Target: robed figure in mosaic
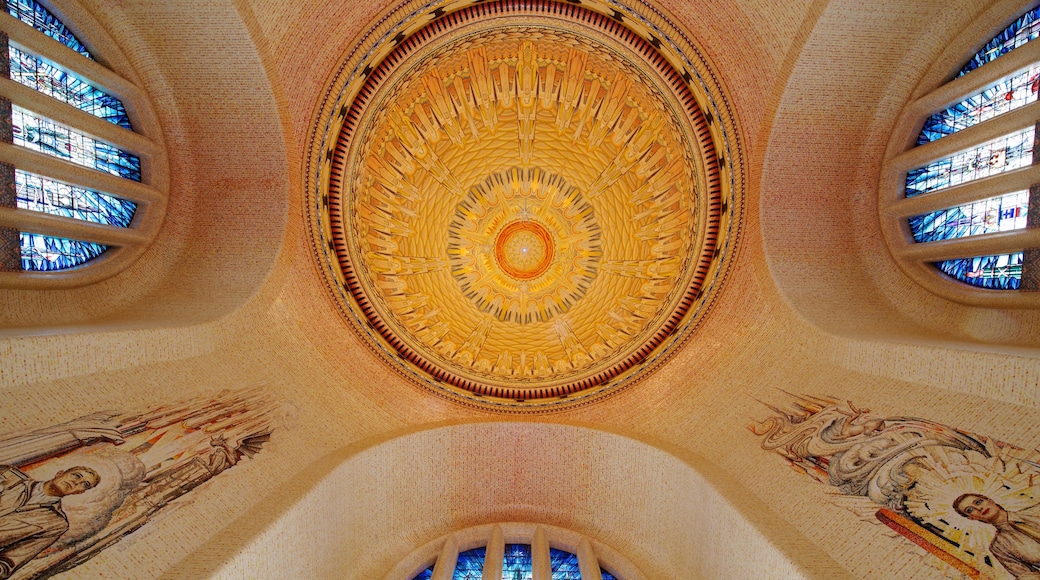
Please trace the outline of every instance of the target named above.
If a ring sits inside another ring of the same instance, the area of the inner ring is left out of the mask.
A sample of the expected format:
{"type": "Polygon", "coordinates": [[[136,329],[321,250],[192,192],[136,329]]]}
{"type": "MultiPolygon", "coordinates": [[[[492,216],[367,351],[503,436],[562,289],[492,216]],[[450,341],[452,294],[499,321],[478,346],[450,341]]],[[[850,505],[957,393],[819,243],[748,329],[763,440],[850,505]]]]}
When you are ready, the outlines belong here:
{"type": "Polygon", "coordinates": [[[17,468],[9,466],[0,466],[0,578],[9,578],[14,572],[51,545],[69,529],[68,520],[61,508],[61,499],[66,496],[80,494],[97,486],[101,477],[92,469],[82,466],[76,466],[66,471],[59,471],[51,480],[44,482],[34,480],[17,468]]]}
{"type": "Polygon", "coordinates": [[[77,566],[152,520],[168,505],[190,500],[184,495],[257,454],[269,440],[280,408],[260,391],[237,391],[200,398],[139,413],[100,412],[64,423],[0,436],[0,528],[0,577],[20,580],[46,578],[77,566]]]}

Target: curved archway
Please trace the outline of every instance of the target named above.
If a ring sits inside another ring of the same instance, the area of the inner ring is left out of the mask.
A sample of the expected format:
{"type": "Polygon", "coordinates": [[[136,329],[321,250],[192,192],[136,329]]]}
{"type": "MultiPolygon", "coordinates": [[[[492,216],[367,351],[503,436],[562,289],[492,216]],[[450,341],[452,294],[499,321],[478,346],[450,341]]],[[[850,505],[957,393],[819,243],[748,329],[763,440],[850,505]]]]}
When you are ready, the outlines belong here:
{"type": "MultiPolygon", "coordinates": [[[[453,531],[506,521],[542,523],[583,534],[603,553],[617,553],[649,578],[716,578],[844,576],[842,569],[824,556],[800,557],[795,546],[808,544],[761,505],[741,513],[731,502],[744,494],[739,482],[710,480],[690,463],[646,443],[587,427],[531,422],[494,422],[430,426],[334,453],[298,476],[290,489],[282,489],[225,530],[218,540],[184,561],[198,575],[200,562],[211,562],[214,578],[247,578],[257,569],[299,577],[383,578],[416,549],[453,531]]],[[[176,578],[178,567],[168,573],[176,578]]]]}
{"type": "Polygon", "coordinates": [[[169,196],[164,219],[153,242],[138,259],[116,275],[85,286],[47,291],[13,288],[0,290],[0,326],[8,336],[73,329],[183,326],[211,320],[234,311],[259,289],[273,268],[285,236],[289,209],[291,172],[280,93],[265,68],[263,58],[246,21],[233,2],[212,2],[203,7],[172,3],[143,13],[112,8],[91,0],[55,0],[48,4],[103,54],[105,46],[116,46],[109,64],[137,86],[155,110],[169,161],[169,196]],[[157,18],[170,24],[159,29],[153,25],[157,18]],[[200,19],[210,22],[208,27],[195,26],[200,19]]]}
{"type": "Polygon", "coordinates": [[[866,10],[843,0],[825,3],[795,59],[779,96],[764,158],[759,203],[762,237],[768,267],[782,296],[803,317],[828,332],[849,337],[945,344],[991,344],[1035,348],[1040,345],[1036,331],[1040,314],[1032,311],[966,306],[933,295],[900,271],[882,237],[878,211],[878,187],[889,138],[902,108],[929,85],[937,85],[955,62],[960,63],[977,49],[968,40],[990,38],[989,31],[1021,8],[1022,2],[977,3],[956,13],[940,2],[916,2],[909,16],[905,2],[883,1],[866,10]],[[847,24],[852,18],[863,26],[850,36],[847,24]],[[855,75],[855,90],[851,90],[850,75],[855,75]]]}

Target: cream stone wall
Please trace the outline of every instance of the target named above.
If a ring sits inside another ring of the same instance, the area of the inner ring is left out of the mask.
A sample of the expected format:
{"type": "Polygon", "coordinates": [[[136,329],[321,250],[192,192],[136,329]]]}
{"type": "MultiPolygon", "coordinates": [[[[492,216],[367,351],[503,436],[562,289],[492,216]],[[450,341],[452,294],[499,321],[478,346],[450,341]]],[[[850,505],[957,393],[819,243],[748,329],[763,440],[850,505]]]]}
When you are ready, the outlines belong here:
{"type": "MultiPolygon", "coordinates": [[[[264,530],[214,573],[217,578],[252,578],[258,569],[272,572],[272,576],[379,578],[416,547],[458,528],[519,519],[576,531],[593,540],[602,561],[609,563],[613,551],[626,557],[609,568],[624,577],[667,578],[805,578],[804,574],[711,487],[737,484],[695,457],[683,461],[649,445],[611,433],[584,428],[543,423],[494,422],[437,427],[417,433],[405,433],[350,456],[335,452],[306,471],[312,482],[303,498],[294,497],[290,507],[275,520],[268,505],[255,507],[242,521],[253,520],[264,530]],[[415,520],[416,509],[423,512],[422,520],[415,520]]],[[[811,571],[818,577],[839,578],[846,574],[835,561],[812,562],[811,571]]],[[[232,542],[212,542],[199,557],[222,553],[243,539],[236,533],[232,542]]],[[[783,544],[792,547],[807,540],[797,534],[788,534],[783,544]]],[[[187,561],[168,573],[174,577],[195,566],[187,561]]],[[[769,516],[756,518],[759,525],[784,526],[780,520],[769,521],[769,516]]]]}
{"type": "MultiPolygon", "coordinates": [[[[385,2],[148,1],[54,0],[68,15],[86,9],[123,52],[159,115],[171,161],[171,200],[159,241],[127,271],[98,285],[64,292],[0,292],[0,316],[8,329],[0,344],[0,433],[56,423],[101,409],[140,409],[226,388],[261,387],[283,402],[286,415],[263,451],[176,501],[150,523],[65,576],[75,578],[309,577],[383,578],[402,557],[450,531],[493,521],[537,521],[571,529],[614,548],[651,578],[740,577],[738,572],[771,577],[941,578],[943,566],[909,542],[831,502],[832,489],[793,471],[745,427],[788,391],[848,399],[881,415],[923,417],[1033,449],[1040,445],[1036,314],[954,306],[916,287],[893,263],[877,229],[877,178],[895,118],[952,40],[965,31],[997,29],[990,2],[946,0],[661,2],[705,51],[738,117],[749,185],[741,241],[730,275],[708,319],[669,364],[639,383],[586,407],[532,417],[510,417],[462,407],[403,380],[363,346],[329,299],[307,238],[303,186],[304,156],[317,107],[337,64],[385,2]]],[[[1026,3],[1000,1],[1004,20],[1026,3]]]]}

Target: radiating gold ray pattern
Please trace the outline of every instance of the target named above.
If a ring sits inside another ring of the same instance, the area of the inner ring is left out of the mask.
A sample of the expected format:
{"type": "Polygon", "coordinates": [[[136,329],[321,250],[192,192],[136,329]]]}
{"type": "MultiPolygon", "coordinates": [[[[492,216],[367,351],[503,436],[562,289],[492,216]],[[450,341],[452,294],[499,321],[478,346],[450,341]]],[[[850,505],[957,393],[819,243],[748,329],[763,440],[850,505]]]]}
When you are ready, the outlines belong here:
{"type": "Polygon", "coordinates": [[[339,109],[327,107],[327,134],[317,155],[317,187],[321,194],[318,242],[334,253],[334,273],[351,318],[386,357],[422,383],[481,404],[528,408],[582,399],[628,381],[657,363],[705,311],[705,280],[718,278],[733,214],[739,207],[725,155],[717,146],[717,115],[704,116],[702,100],[712,101],[658,52],[659,38],[636,35],[617,10],[611,19],[587,7],[544,1],[502,1],[446,4],[431,11],[432,23],[395,36],[380,61],[374,55],[359,76],[343,78],[339,109]]]}

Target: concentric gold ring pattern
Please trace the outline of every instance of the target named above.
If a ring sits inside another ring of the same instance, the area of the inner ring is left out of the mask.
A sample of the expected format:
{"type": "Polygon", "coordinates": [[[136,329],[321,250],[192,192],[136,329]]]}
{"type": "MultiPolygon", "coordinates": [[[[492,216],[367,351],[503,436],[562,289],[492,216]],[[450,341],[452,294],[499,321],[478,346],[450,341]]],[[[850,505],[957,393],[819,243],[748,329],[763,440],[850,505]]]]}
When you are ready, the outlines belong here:
{"type": "Polygon", "coordinates": [[[545,273],[555,256],[555,243],[553,237],[543,225],[523,218],[506,225],[496,237],[494,253],[496,264],[508,275],[519,280],[529,280],[545,273]]]}
{"type": "Polygon", "coordinates": [[[448,231],[448,251],[451,273],[463,294],[481,311],[501,321],[524,325],[547,322],[564,313],[581,301],[597,276],[602,250],[601,235],[593,207],[578,191],[560,178],[535,169],[514,169],[491,176],[473,188],[456,209],[448,231]],[[535,243],[529,248],[517,243],[524,240],[535,243]],[[537,262],[533,259],[536,252],[542,256],[537,262]]]}
{"type": "Polygon", "coordinates": [[[352,314],[390,360],[421,382],[491,405],[566,402],[629,380],[650,366],[691,325],[690,306],[703,301],[704,277],[718,257],[718,231],[725,211],[715,141],[689,83],[642,38],[612,19],[573,4],[498,0],[436,13],[439,18],[402,40],[375,66],[367,68],[349,105],[344,104],[327,174],[327,230],[352,314]]]}

